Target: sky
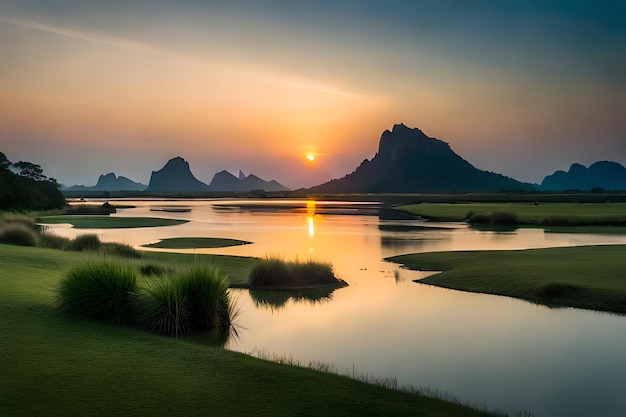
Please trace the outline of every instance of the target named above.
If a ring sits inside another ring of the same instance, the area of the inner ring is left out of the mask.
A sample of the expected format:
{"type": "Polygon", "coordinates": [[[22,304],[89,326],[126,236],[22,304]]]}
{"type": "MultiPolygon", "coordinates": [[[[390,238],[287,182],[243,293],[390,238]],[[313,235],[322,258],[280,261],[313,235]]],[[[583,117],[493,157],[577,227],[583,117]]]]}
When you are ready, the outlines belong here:
{"type": "Polygon", "coordinates": [[[207,184],[217,171],[253,173],[267,180],[274,179],[291,188],[309,187],[351,173],[362,161],[375,155],[382,132],[400,122],[449,143],[452,149],[479,169],[500,173],[522,181],[540,183],[543,177],[577,162],[587,166],[600,159],[626,164],[626,0],[401,0],[238,1],[182,0],[176,1],[0,0],[0,150],[13,162],[24,160],[41,165],[45,174],[66,185],[95,185],[99,175],[111,172],[148,184],[151,172],[159,169],[171,158],[180,156],[188,161],[195,176],[207,184]]]}

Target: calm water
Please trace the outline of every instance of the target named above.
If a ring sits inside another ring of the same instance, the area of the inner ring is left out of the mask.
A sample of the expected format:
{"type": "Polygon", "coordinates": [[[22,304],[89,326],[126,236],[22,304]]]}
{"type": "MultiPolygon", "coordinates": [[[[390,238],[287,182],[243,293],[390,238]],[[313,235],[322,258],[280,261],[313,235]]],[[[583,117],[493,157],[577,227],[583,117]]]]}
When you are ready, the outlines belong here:
{"type": "Polygon", "coordinates": [[[590,244],[626,243],[626,235],[556,234],[530,229],[501,233],[476,231],[457,223],[432,224],[411,220],[386,220],[388,213],[371,204],[319,203],[290,201],[276,207],[276,202],[220,200],[206,201],[131,201],[137,208],[122,210],[116,216],[144,216],[186,219],[191,222],[177,227],[78,231],[67,227],[55,227],[54,231],[69,237],[84,233],[98,233],[104,241],[117,241],[137,246],[169,237],[225,237],[253,241],[252,245],[218,249],[198,250],[194,252],[255,256],[275,255],[332,261],[338,276],[351,285],[315,301],[283,295],[269,299],[243,290],[235,290],[241,312],[238,318],[239,337],[230,341],[226,348],[243,352],[289,357],[304,363],[319,362],[330,363],[340,372],[365,374],[372,377],[396,379],[398,384],[436,389],[465,402],[513,413],[520,410],[531,411],[540,416],[625,416],[626,346],[626,318],[576,309],[550,309],[514,299],[442,289],[411,282],[429,273],[403,270],[397,265],[381,261],[385,257],[404,253],[451,250],[512,249],[590,244]],[[149,208],[164,205],[192,207],[192,211],[183,213],[153,212],[149,208]]]}

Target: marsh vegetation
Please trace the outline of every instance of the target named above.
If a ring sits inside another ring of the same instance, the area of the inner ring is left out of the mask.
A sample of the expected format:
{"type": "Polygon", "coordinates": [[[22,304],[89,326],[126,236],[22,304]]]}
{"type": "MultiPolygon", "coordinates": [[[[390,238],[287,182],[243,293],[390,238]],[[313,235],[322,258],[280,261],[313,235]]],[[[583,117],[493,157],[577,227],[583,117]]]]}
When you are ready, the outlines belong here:
{"type": "Polygon", "coordinates": [[[325,286],[336,287],[347,286],[346,282],[336,277],[331,263],[312,260],[301,261],[297,259],[290,261],[285,261],[283,258],[275,256],[267,256],[256,263],[250,272],[249,283],[249,287],[253,289],[294,290],[310,287],[321,287],[325,286]]]}

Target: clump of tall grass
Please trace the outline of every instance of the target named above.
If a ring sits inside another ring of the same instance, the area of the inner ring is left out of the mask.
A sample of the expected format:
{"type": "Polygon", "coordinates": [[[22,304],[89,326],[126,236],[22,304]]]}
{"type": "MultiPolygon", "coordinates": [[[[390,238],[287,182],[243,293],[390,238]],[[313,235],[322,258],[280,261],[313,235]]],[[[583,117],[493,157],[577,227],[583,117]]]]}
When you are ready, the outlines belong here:
{"type": "Polygon", "coordinates": [[[287,287],[293,285],[293,276],[286,262],[281,258],[270,256],[262,259],[254,265],[250,272],[249,279],[249,283],[251,287],[287,287]]]}
{"type": "Polygon", "coordinates": [[[332,264],[325,262],[315,261],[310,259],[304,262],[298,260],[292,261],[286,261],[281,258],[269,256],[256,263],[250,271],[249,284],[251,288],[295,288],[311,286],[338,285],[345,285],[345,282],[335,277],[332,264]]]}
{"type": "Polygon", "coordinates": [[[37,225],[34,217],[23,214],[17,213],[6,213],[2,218],[2,223],[7,224],[21,224],[31,229],[35,230],[37,229],[37,225]]]}
{"type": "Polygon", "coordinates": [[[141,289],[137,305],[139,311],[138,316],[138,324],[147,330],[153,332],[177,337],[187,335],[191,332],[191,322],[189,316],[188,299],[181,286],[171,279],[162,278],[151,282],[149,285],[141,289]]]}
{"type": "Polygon", "coordinates": [[[111,261],[100,261],[98,262],[88,262],[80,265],[71,270],[60,283],[57,300],[57,305],[60,310],[72,316],[82,318],[88,318],[116,324],[126,324],[132,322],[136,298],[138,291],[138,286],[134,269],[127,264],[111,261]]]}
{"type": "Polygon", "coordinates": [[[0,226],[0,243],[24,246],[36,246],[38,241],[38,236],[35,230],[21,223],[7,223],[0,226]]]}
{"type": "Polygon", "coordinates": [[[41,230],[39,235],[39,239],[38,246],[44,248],[63,250],[67,250],[71,243],[71,240],[67,238],[51,233],[45,230],[41,230]]]}
{"type": "Polygon", "coordinates": [[[226,274],[217,269],[203,266],[195,266],[181,273],[173,279],[158,279],[153,281],[141,290],[138,302],[140,325],[150,331],[177,337],[204,330],[212,330],[230,327],[236,313],[228,288],[228,279],[226,274]]]}
{"type": "Polygon", "coordinates": [[[116,243],[102,243],[102,248],[106,254],[120,257],[131,258],[141,258],[141,253],[131,246],[126,244],[116,243]]]}
{"type": "Polygon", "coordinates": [[[304,284],[319,285],[331,285],[337,283],[337,279],[334,274],[332,263],[326,262],[316,261],[309,259],[304,262],[295,261],[290,263],[291,268],[297,280],[304,284]]]}
{"type": "Polygon", "coordinates": [[[98,236],[94,234],[87,234],[83,235],[80,235],[73,239],[69,245],[68,249],[74,251],[95,251],[99,250],[102,246],[102,244],[98,236]]]}

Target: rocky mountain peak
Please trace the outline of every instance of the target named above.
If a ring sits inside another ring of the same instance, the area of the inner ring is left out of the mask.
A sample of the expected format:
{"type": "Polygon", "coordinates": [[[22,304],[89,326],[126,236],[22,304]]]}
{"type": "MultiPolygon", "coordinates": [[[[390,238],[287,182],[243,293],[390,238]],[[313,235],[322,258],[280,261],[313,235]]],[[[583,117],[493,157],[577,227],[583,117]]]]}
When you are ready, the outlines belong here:
{"type": "Polygon", "coordinates": [[[148,191],[204,191],[208,190],[208,186],[204,183],[195,178],[190,169],[188,162],[179,156],[169,160],[161,170],[152,172],[148,187],[148,191]]]}
{"type": "Polygon", "coordinates": [[[450,149],[446,143],[427,136],[418,128],[410,128],[402,123],[394,125],[391,131],[385,130],[380,139],[377,157],[385,160],[394,161],[414,154],[418,152],[427,153],[437,152],[446,149],[450,149]]]}

